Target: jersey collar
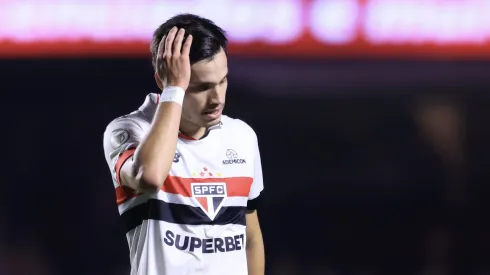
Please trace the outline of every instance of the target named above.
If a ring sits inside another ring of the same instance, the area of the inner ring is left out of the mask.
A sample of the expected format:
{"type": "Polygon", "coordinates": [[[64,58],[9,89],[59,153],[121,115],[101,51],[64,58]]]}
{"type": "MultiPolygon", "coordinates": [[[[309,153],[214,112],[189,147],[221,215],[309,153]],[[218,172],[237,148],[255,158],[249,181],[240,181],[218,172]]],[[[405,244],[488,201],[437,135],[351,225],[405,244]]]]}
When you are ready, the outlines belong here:
{"type": "MultiPolygon", "coordinates": [[[[223,124],[221,120],[218,124],[211,127],[208,130],[203,137],[202,137],[198,140],[201,140],[208,136],[211,130],[222,129],[222,126],[223,124]]],[[[179,138],[187,140],[195,141],[196,139],[189,137],[185,135],[179,131],[179,135],[178,133],[179,138]]]]}

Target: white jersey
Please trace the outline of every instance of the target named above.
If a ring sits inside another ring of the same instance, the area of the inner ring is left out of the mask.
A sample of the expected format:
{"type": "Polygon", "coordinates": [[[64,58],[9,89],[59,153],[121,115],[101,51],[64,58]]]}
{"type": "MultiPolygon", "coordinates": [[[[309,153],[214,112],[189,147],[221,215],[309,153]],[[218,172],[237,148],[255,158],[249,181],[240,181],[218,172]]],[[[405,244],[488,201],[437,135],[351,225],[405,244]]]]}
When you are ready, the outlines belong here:
{"type": "Polygon", "coordinates": [[[223,116],[220,124],[212,128],[206,137],[199,140],[192,140],[179,134],[177,148],[171,169],[160,191],[153,193],[138,194],[130,188],[119,184],[119,171],[124,161],[131,157],[139,143],[148,132],[160,97],[156,94],[149,94],[144,103],[138,110],[130,114],[116,119],[109,124],[104,134],[104,149],[106,160],[111,171],[120,215],[125,225],[130,252],[131,275],[178,275],[191,274],[234,275],[247,274],[245,217],[246,211],[258,197],[263,189],[262,169],[256,134],[250,126],[240,120],[223,116]]]}

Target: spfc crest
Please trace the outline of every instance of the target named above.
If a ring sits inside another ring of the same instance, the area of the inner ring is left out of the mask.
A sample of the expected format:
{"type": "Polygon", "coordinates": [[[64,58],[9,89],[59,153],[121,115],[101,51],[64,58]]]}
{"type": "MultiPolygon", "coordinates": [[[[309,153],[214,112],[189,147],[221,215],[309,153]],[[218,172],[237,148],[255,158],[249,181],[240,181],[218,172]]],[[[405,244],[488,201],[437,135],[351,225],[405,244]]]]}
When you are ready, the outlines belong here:
{"type": "Polygon", "coordinates": [[[227,197],[226,183],[191,183],[192,193],[192,198],[197,202],[200,207],[211,220],[215,220],[214,219],[218,213],[227,197]]]}

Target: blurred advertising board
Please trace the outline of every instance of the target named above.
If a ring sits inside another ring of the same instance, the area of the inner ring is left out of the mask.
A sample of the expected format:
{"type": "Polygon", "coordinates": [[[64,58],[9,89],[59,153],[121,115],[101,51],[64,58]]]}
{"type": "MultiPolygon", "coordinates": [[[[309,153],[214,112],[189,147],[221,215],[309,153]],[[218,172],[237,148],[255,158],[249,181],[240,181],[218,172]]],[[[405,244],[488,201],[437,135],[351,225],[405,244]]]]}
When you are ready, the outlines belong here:
{"type": "Polygon", "coordinates": [[[0,0],[0,58],[35,57],[139,57],[149,55],[149,43],[154,29],[165,20],[176,14],[184,12],[194,13],[211,19],[227,31],[230,39],[230,53],[237,56],[270,57],[371,58],[490,58],[490,0],[266,0],[50,0],[0,0]]]}

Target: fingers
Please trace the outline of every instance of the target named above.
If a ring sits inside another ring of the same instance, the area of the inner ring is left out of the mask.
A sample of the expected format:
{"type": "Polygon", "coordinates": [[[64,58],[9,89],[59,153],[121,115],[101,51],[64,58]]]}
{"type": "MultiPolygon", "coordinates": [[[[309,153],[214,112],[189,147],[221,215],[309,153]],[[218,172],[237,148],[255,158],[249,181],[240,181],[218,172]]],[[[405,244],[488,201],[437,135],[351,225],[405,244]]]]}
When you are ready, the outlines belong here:
{"type": "Polygon", "coordinates": [[[185,29],[178,29],[177,27],[173,27],[166,36],[163,37],[159,45],[158,50],[157,58],[161,59],[165,57],[168,58],[175,56],[177,57],[181,55],[189,56],[193,38],[192,35],[188,35],[185,41],[183,41],[185,36],[185,29]],[[183,42],[185,43],[182,45],[183,42]]]}
{"type": "Polygon", "coordinates": [[[177,27],[173,27],[168,34],[166,39],[165,42],[165,56],[167,57],[171,57],[172,55],[172,47],[175,37],[177,31],[177,27]]]}
{"type": "Polygon", "coordinates": [[[177,33],[175,39],[173,43],[173,55],[176,56],[180,56],[182,47],[182,42],[184,37],[185,31],[185,29],[181,28],[177,33]]]}
{"type": "Polygon", "coordinates": [[[182,49],[182,55],[185,56],[189,56],[192,43],[193,38],[192,35],[189,34],[186,39],[184,45],[182,49]]]}
{"type": "Polygon", "coordinates": [[[164,57],[165,49],[165,44],[166,46],[165,42],[166,36],[165,34],[159,44],[159,46],[157,52],[157,59],[162,59],[164,57]]]}

